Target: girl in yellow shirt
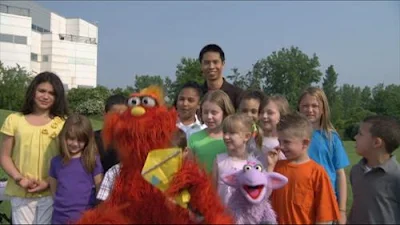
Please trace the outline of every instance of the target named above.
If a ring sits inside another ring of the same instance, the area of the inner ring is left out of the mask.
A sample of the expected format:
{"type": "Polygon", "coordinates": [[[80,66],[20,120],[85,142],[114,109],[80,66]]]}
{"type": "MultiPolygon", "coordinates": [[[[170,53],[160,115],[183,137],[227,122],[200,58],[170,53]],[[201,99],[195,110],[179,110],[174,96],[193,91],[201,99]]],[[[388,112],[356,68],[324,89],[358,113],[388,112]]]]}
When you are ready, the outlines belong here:
{"type": "Polygon", "coordinates": [[[10,196],[12,211],[12,224],[50,224],[51,218],[53,201],[46,181],[48,174],[51,158],[59,154],[59,147],[57,141],[57,136],[62,128],[67,114],[67,106],[63,84],[60,79],[56,74],[49,72],[44,72],[37,75],[30,84],[27,89],[23,106],[20,112],[11,114],[6,119],[0,131],[3,135],[0,156],[0,164],[10,178],[6,187],[5,194],[10,196]]]}

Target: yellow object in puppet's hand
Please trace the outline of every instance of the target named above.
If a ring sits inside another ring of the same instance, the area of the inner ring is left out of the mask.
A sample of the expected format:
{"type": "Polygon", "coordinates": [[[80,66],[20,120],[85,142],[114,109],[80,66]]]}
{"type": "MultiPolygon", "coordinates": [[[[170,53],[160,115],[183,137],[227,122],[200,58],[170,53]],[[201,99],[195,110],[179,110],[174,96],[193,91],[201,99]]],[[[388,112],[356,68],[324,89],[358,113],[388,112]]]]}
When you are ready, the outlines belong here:
{"type": "MultiPolygon", "coordinates": [[[[167,190],[172,180],[174,174],[181,168],[182,164],[182,150],[179,148],[169,148],[167,149],[156,149],[149,152],[142,170],[142,175],[144,179],[159,189],[163,192],[167,190]]],[[[179,195],[175,197],[173,201],[182,207],[187,209],[187,205],[190,199],[190,195],[188,191],[184,189],[179,195]]]]}

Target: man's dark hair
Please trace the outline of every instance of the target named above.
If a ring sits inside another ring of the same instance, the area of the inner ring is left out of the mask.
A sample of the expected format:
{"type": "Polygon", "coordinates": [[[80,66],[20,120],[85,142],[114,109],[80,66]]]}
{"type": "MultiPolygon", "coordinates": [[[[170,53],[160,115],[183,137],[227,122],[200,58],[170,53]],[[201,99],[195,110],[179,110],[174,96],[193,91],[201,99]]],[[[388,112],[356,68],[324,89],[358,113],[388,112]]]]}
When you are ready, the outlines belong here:
{"type": "Polygon", "coordinates": [[[382,139],[385,144],[385,148],[388,153],[390,154],[399,147],[400,143],[400,124],[399,120],[393,117],[380,115],[373,115],[375,116],[370,116],[364,119],[362,123],[367,123],[371,125],[369,132],[370,132],[373,137],[377,137],[382,139]]]}
{"type": "Polygon", "coordinates": [[[221,47],[215,44],[209,44],[205,46],[204,46],[200,52],[199,54],[199,58],[198,58],[200,62],[201,62],[205,53],[210,52],[214,52],[219,53],[220,57],[222,62],[225,62],[225,56],[224,52],[221,47]]]}
{"type": "Polygon", "coordinates": [[[105,103],[105,111],[106,113],[110,110],[113,105],[125,104],[126,106],[127,102],[127,98],[125,96],[118,94],[114,95],[113,95],[108,98],[107,99],[105,103]]]}

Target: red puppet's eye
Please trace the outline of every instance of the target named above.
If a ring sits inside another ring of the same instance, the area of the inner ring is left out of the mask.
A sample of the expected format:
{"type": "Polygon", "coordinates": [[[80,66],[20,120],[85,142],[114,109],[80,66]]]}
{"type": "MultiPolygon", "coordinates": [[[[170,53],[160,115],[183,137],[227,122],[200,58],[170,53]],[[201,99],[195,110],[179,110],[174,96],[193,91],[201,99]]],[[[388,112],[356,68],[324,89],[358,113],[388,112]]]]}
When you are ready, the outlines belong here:
{"type": "Polygon", "coordinates": [[[142,100],[142,105],[146,107],[154,107],[156,104],[156,100],[150,97],[143,97],[142,100]]]}
{"type": "Polygon", "coordinates": [[[131,106],[131,107],[140,105],[141,101],[139,97],[130,97],[132,98],[128,99],[128,105],[131,106]]]}

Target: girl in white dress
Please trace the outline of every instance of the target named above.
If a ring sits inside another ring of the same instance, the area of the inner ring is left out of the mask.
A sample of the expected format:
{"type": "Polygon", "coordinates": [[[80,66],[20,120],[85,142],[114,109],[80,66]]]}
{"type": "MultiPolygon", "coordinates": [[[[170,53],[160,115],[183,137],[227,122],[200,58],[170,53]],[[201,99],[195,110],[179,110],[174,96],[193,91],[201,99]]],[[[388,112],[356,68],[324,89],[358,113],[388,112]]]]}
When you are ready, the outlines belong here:
{"type": "MultiPolygon", "coordinates": [[[[289,113],[290,111],[289,103],[285,97],[280,95],[273,95],[269,96],[262,101],[260,105],[259,122],[263,135],[262,146],[261,150],[262,150],[264,156],[267,156],[268,152],[280,145],[277,136],[277,131],[276,127],[281,117],[289,113]]],[[[279,151],[279,160],[286,159],[283,153],[279,151]]],[[[266,163],[267,164],[266,160],[262,160],[266,163]]]]}
{"type": "Polygon", "coordinates": [[[250,155],[246,147],[247,143],[252,136],[252,128],[253,122],[252,118],[244,114],[236,114],[228,116],[224,119],[223,124],[223,139],[227,148],[227,153],[222,153],[217,155],[213,168],[213,178],[218,190],[218,192],[223,202],[223,203],[227,204],[234,188],[225,184],[222,180],[223,177],[231,174],[236,171],[242,170],[247,163],[250,155]]]}

